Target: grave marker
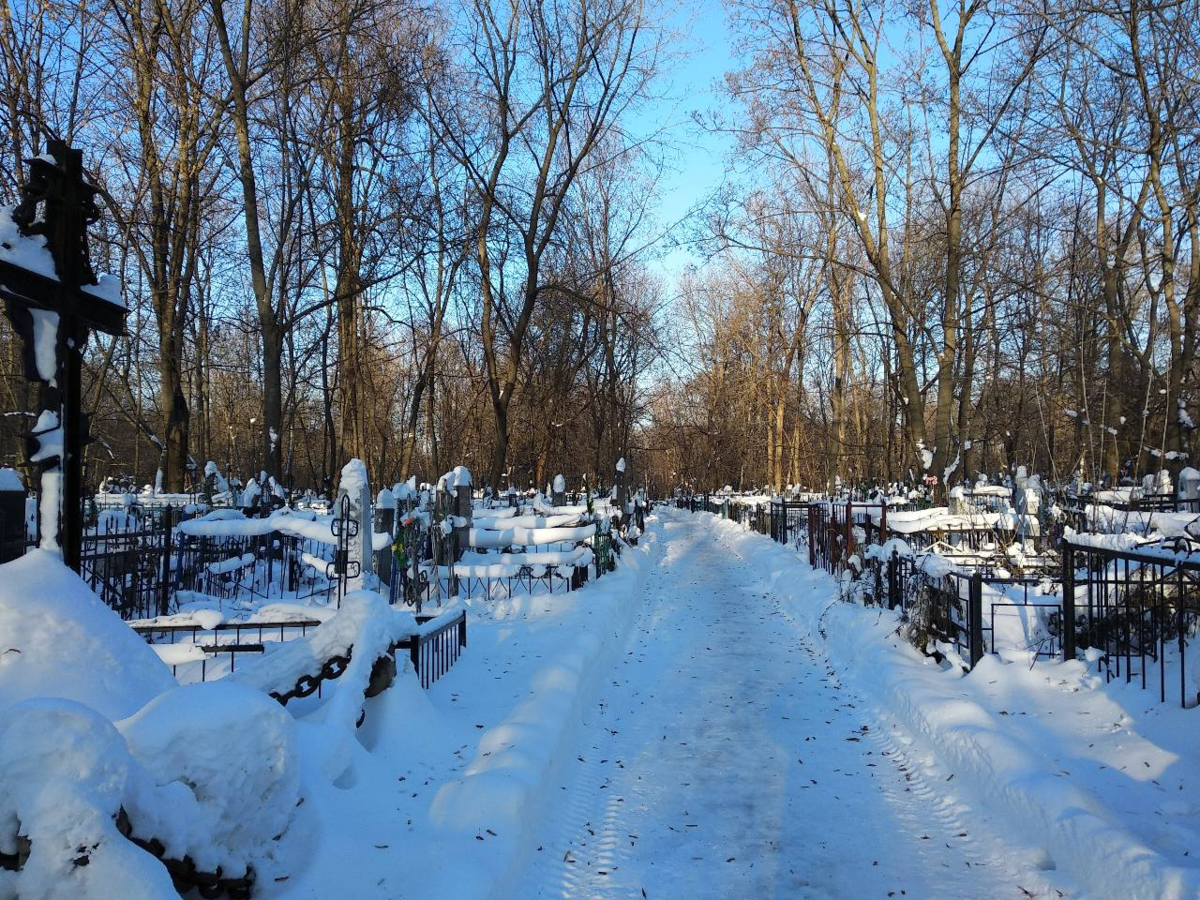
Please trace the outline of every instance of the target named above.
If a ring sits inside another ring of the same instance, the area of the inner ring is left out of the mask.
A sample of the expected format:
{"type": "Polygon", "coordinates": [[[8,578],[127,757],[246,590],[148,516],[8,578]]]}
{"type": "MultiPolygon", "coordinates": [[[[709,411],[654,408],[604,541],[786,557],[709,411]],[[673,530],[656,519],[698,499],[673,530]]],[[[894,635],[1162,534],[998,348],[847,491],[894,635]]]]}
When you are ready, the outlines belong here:
{"type": "Polygon", "coordinates": [[[26,442],[29,462],[40,464],[39,544],[45,549],[61,552],[66,565],[79,572],[82,537],[82,450],[88,440],[88,421],[82,410],[82,355],[91,329],[114,336],[123,333],[125,310],[120,301],[120,282],[107,276],[102,282],[95,276],[90,261],[86,228],[98,219],[97,189],[84,178],[81,152],[51,138],[43,155],[26,161],[29,174],[18,205],[0,220],[0,292],[8,316],[23,343],[26,378],[39,383],[40,415],[26,442]]]}

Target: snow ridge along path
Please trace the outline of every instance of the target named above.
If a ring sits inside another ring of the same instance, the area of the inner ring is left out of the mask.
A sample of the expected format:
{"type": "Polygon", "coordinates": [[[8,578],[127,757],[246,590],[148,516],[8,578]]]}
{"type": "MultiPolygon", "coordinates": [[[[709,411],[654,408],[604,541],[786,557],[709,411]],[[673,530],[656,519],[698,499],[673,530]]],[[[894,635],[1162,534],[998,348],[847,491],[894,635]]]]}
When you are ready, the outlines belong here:
{"type": "MultiPolygon", "coordinates": [[[[910,740],[883,727],[856,693],[842,685],[820,650],[820,641],[792,622],[779,599],[757,588],[757,580],[707,516],[667,513],[665,552],[660,566],[648,579],[643,607],[623,655],[589,711],[573,754],[564,758],[556,794],[536,839],[529,867],[512,899],[522,898],[870,898],[1012,898],[1078,896],[1057,874],[1040,872],[1035,852],[991,833],[985,816],[971,813],[930,776],[940,773],[931,760],[915,758],[910,740]]],[[[813,589],[830,593],[832,582],[814,580],[813,589]]]]}

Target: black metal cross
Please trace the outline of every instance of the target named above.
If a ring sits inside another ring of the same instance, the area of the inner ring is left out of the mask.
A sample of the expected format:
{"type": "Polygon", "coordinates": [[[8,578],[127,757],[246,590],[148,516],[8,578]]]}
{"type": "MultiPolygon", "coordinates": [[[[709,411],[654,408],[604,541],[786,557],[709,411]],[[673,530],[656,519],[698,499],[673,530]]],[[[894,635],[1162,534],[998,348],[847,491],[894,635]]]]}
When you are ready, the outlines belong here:
{"type": "MultiPolygon", "coordinates": [[[[0,222],[0,293],[13,326],[24,342],[25,377],[40,384],[41,415],[38,426],[27,437],[27,453],[48,472],[61,472],[57,539],[67,565],[79,571],[82,536],[82,450],[88,439],[88,421],[82,410],[82,361],[90,328],[110,335],[123,334],[125,313],[118,294],[102,289],[91,267],[86,228],[98,219],[97,189],[84,178],[82,152],[51,138],[43,155],[26,161],[29,173],[20,203],[12,210],[11,223],[0,222]]],[[[39,531],[48,526],[44,509],[39,517],[39,531]]]]}

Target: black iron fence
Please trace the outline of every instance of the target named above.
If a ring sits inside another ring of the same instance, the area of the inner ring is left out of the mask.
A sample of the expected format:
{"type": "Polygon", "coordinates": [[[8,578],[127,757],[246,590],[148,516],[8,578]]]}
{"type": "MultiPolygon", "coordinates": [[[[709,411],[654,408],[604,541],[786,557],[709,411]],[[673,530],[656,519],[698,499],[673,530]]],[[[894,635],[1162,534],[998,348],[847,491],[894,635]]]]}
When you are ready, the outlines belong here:
{"type": "Polygon", "coordinates": [[[460,656],[467,644],[466,613],[462,610],[437,617],[417,617],[421,625],[416,634],[399,644],[397,649],[407,649],[414,669],[423,688],[428,688],[448,671],[460,656]]]}
{"type": "Polygon", "coordinates": [[[1065,648],[1072,657],[1076,646],[1092,659],[1108,681],[1119,680],[1158,690],[1162,702],[1177,683],[1181,705],[1186,708],[1200,704],[1200,681],[1194,673],[1189,680],[1189,667],[1200,674],[1200,661],[1188,658],[1195,655],[1193,646],[1200,621],[1200,548],[1186,540],[1163,545],[1124,550],[1064,540],[1062,544],[1063,593],[1075,601],[1064,606],[1066,632],[1072,645],[1065,648]]]}
{"type": "Polygon", "coordinates": [[[792,501],[779,499],[771,501],[770,512],[770,536],[778,543],[798,547],[808,543],[810,526],[809,503],[805,501],[792,501]]]}
{"type": "Polygon", "coordinates": [[[305,636],[308,630],[318,627],[322,622],[313,619],[248,622],[223,622],[206,629],[198,623],[182,624],[133,623],[130,627],[150,644],[168,648],[161,655],[177,678],[181,667],[198,661],[200,665],[199,681],[207,681],[210,673],[219,676],[235,671],[239,655],[259,656],[265,652],[267,644],[275,641],[284,642],[305,636]],[[188,658],[186,653],[177,655],[173,652],[176,648],[197,651],[198,658],[188,658]],[[180,637],[190,639],[190,643],[180,644],[180,637]]]}

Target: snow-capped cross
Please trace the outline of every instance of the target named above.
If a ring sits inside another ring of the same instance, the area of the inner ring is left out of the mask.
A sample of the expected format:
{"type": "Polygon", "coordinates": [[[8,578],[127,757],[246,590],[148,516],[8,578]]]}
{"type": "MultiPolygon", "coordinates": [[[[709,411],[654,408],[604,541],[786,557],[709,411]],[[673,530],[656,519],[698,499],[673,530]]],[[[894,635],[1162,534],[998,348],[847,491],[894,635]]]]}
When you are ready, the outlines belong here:
{"type": "Polygon", "coordinates": [[[125,313],[117,279],[95,277],[90,261],[86,228],[98,218],[97,189],[84,178],[81,152],[51,138],[47,153],[27,161],[28,175],[18,206],[0,210],[0,293],[13,326],[23,340],[26,378],[40,383],[41,414],[28,442],[29,461],[42,465],[39,529],[42,547],[61,551],[67,566],[79,571],[82,534],[82,452],[89,426],[82,410],[81,376],[83,353],[90,329],[113,335],[123,333],[125,313]]]}

